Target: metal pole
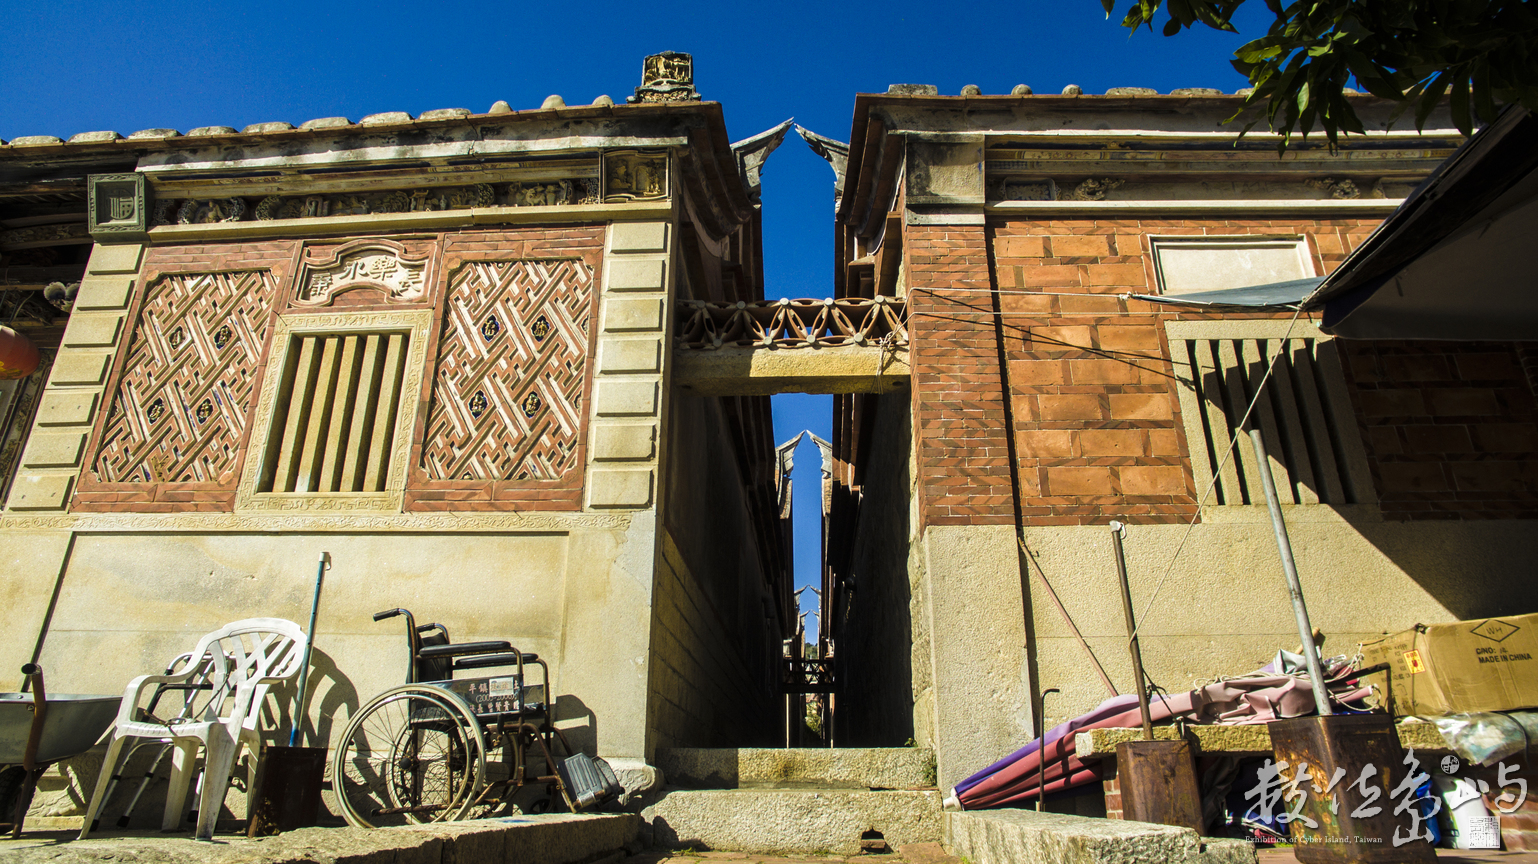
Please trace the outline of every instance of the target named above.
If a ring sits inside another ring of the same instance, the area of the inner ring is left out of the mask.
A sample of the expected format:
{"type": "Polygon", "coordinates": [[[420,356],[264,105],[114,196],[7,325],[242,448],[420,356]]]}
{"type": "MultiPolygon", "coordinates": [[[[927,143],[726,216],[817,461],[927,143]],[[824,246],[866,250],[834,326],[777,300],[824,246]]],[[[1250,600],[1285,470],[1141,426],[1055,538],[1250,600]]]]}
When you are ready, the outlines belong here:
{"type": "Polygon", "coordinates": [[[1310,679],[1312,684],[1317,711],[1322,716],[1332,715],[1323,671],[1303,595],[1301,586],[1265,446],[1260,429],[1252,427],[1248,430],[1255,452],[1263,489],[1288,587],[1310,679]]]}
{"type": "Polygon", "coordinates": [[[1112,521],[1110,525],[1119,578],[1126,625],[1129,641],[1129,651],[1136,682],[1136,690],[1145,740],[1153,740],[1151,717],[1139,644],[1122,541],[1122,536],[1126,526],[1121,521],[1112,521]]]}
{"type": "Polygon", "coordinates": [[[288,747],[296,746],[306,707],[306,692],[311,653],[313,648],[320,595],[324,573],[328,565],[329,553],[321,552],[318,559],[315,587],[312,599],[312,607],[298,686],[295,712],[288,747]]]}
{"type": "Polygon", "coordinates": [[[1049,688],[1041,693],[1038,714],[1038,727],[1040,731],[1038,737],[1041,743],[1038,755],[1038,794],[1036,804],[1036,811],[1044,812],[1045,780],[1046,744],[1045,736],[1046,734],[1045,699],[1047,695],[1061,692],[1056,688],[1049,688]]]}

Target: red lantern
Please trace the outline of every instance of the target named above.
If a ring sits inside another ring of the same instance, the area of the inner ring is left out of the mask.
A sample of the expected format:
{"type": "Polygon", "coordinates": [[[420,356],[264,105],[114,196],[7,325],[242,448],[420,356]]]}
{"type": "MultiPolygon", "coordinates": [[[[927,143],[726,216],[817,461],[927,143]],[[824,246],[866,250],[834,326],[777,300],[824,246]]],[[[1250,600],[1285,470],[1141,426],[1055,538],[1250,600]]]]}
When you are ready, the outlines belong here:
{"type": "Polygon", "coordinates": [[[0,380],[10,380],[28,377],[39,367],[40,357],[38,350],[31,340],[9,327],[0,325],[0,380]]]}

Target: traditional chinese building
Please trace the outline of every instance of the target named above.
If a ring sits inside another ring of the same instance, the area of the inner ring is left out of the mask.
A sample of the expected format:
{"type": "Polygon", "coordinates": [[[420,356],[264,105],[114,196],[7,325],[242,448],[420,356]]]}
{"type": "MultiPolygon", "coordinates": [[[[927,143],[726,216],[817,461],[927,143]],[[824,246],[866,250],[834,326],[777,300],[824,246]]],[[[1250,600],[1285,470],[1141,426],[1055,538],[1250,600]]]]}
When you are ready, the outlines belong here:
{"type": "Polygon", "coordinates": [[[1207,90],[1044,94],[938,96],[934,87],[897,86],[886,94],[857,96],[849,144],[807,134],[838,174],[836,296],[907,304],[912,385],[904,390],[836,396],[824,604],[840,683],[834,720],[839,743],[934,746],[942,789],[1005,756],[1050,726],[1134,687],[1108,522],[1122,520],[1144,658],[1151,680],[1169,692],[1253,669],[1299,642],[1251,447],[1240,425],[1251,403],[1268,448],[1311,613],[1330,654],[1354,654],[1360,640],[1413,625],[1538,610],[1529,543],[1538,513],[1533,474],[1538,422],[1530,357],[1514,342],[1338,341],[1286,306],[1169,306],[1179,295],[1326,275],[1462,140],[1443,116],[1422,132],[1386,128],[1388,107],[1366,96],[1351,97],[1371,131],[1330,149],[1313,138],[1278,157],[1277,139],[1224,126],[1242,99],[1207,90]]]}
{"type": "Polygon", "coordinates": [[[786,127],[731,145],[721,105],[699,100],[688,55],[659,55],[630,102],[569,106],[552,96],[538,110],[444,110],[245,126],[21,138],[0,145],[0,289],[7,320],[41,350],[42,366],[28,378],[0,383],[4,509],[0,519],[0,572],[9,637],[0,643],[0,689],[17,689],[20,664],[40,658],[54,692],[114,693],[230,620],[267,615],[305,621],[318,551],[334,558],[319,606],[312,713],[322,740],[371,696],[404,680],[406,641],[398,622],[373,623],[370,613],[399,606],[448,626],[456,640],[502,638],[549,661],[558,721],[578,745],[640,772],[657,746],[772,743],[780,733],[779,695],[770,672],[796,619],[788,587],[767,396],[679,394],[668,339],[679,303],[757,301],[763,296],[757,175],[786,127]]]}

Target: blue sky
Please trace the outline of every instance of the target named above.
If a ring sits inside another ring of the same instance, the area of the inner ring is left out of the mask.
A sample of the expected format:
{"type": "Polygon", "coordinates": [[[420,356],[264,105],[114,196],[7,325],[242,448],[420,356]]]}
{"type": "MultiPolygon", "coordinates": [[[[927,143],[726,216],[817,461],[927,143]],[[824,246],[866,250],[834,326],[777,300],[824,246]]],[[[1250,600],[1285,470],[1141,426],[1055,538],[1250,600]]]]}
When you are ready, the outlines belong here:
{"type": "MultiPolygon", "coordinates": [[[[0,34],[0,139],[90,131],[244,125],[277,120],[298,124],[312,118],[460,107],[482,112],[500,98],[516,109],[536,108],[551,93],[576,106],[605,93],[619,102],[638,84],[644,55],[670,49],[694,54],[697,87],[706,99],[721,101],[733,140],[747,137],[790,117],[816,132],[848,140],[854,93],[884,91],[890,83],[933,83],[946,95],[974,83],[989,95],[1026,83],[1038,93],[1057,93],[1070,83],[1096,94],[1114,86],[1217,87],[1231,92],[1246,83],[1227,63],[1235,46],[1264,32],[1264,6],[1255,2],[1239,20],[1243,38],[1202,29],[1168,39],[1145,30],[1131,37],[1092,0],[1001,3],[563,3],[410,3],[48,2],[3,1],[0,34]]],[[[765,270],[769,297],[827,296],[830,289],[832,173],[793,135],[768,163],[764,180],[765,270]]],[[[817,583],[819,459],[808,442],[797,459],[797,584],[817,583]]],[[[804,428],[830,438],[831,397],[784,396],[775,399],[776,437],[782,442],[804,428]]]]}

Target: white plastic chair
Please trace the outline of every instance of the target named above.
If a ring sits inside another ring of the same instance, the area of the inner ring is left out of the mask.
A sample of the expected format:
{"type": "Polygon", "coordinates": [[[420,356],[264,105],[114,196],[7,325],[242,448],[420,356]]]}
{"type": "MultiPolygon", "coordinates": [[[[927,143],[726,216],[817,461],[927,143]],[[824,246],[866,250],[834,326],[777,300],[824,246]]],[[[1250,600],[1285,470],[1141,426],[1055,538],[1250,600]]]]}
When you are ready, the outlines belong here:
{"type": "Polygon", "coordinates": [[[142,675],[128,684],[100,774],[79,837],[85,840],[102,807],[111,777],[118,773],[134,738],[167,741],[172,745],[172,769],[162,825],[164,831],[178,830],[193,776],[192,769],[200,743],[204,750],[204,773],[198,809],[197,839],[211,839],[239,747],[245,744],[256,757],[260,744],[257,726],[264,697],[270,685],[291,678],[301,670],[307,638],[296,623],[284,619],[254,618],[234,622],[201,638],[190,656],[206,658],[173,675],[142,675]],[[185,684],[204,673],[214,695],[197,717],[160,723],[140,719],[139,701],[159,684],[185,684]]]}

